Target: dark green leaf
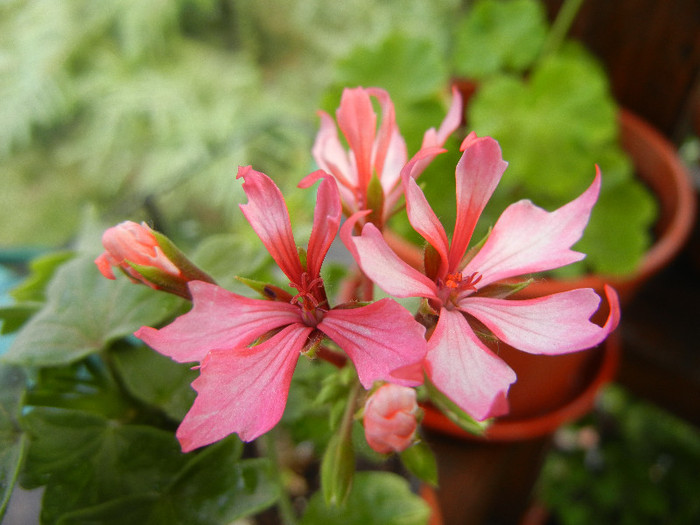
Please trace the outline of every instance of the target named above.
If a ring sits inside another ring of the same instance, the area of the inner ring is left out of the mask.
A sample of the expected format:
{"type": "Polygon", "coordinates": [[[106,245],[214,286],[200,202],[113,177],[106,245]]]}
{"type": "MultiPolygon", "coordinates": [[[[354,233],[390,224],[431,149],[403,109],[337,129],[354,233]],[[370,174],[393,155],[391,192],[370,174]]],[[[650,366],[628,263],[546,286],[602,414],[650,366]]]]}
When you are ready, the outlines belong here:
{"type": "Polygon", "coordinates": [[[311,499],[302,520],[302,525],[413,525],[426,524],[430,514],[429,506],[418,496],[412,493],[406,480],[397,475],[384,472],[358,472],[346,504],[343,508],[326,505],[321,494],[315,494],[311,499]]]}
{"type": "Polygon", "coordinates": [[[81,257],[64,264],[56,273],[47,289],[47,303],[21,330],[4,358],[9,362],[32,366],[49,366],[70,363],[101,349],[114,340],[130,334],[143,325],[157,324],[170,316],[182,301],[178,298],[161,292],[157,292],[143,285],[135,285],[124,277],[113,281],[104,278],[97,270],[92,260],[86,257],[81,257]]]}
{"type": "Polygon", "coordinates": [[[182,419],[191,406],[196,394],[189,384],[198,376],[197,371],[191,369],[190,365],[178,363],[144,346],[129,346],[125,345],[114,349],[112,355],[115,365],[121,376],[125,386],[132,395],[144,402],[162,409],[167,415],[177,421],[182,419]]]}
{"type": "Polygon", "coordinates": [[[46,485],[41,520],[46,523],[93,523],[212,524],[227,523],[260,510],[274,503],[278,494],[271,477],[271,469],[267,460],[257,459],[240,461],[243,444],[233,436],[197,453],[183,454],[172,433],[145,426],[124,424],[95,415],[73,410],[41,408],[34,408],[25,416],[24,423],[32,439],[23,480],[26,486],[46,485]]]}
{"type": "Polygon", "coordinates": [[[0,320],[2,324],[0,331],[1,334],[7,334],[12,333],[20,329],[41,307],[41,303],[21,303],[13,305],[0,307],[0,320]]]}
{"type": "Polygon", "coordinates": [[[172,433],[145,426],[121,424],[95,414],[72,410],[36,407],[23,417],[22,424],[32,439],[21,483],[29,488],[46,484],[42,509],[42,522],[53,523],[63,514],[132,494],[144,494],[163,491],[187,461],[172,433]]]}
{"type": "Polygon", "coordinates": [[[8,502],[16,481],[26,448],[26,439],[17,422],[26,386],[26,380],[24,372],[17,367],[0,365],[0,500],[0,520],[1,522],[8,502]]]}

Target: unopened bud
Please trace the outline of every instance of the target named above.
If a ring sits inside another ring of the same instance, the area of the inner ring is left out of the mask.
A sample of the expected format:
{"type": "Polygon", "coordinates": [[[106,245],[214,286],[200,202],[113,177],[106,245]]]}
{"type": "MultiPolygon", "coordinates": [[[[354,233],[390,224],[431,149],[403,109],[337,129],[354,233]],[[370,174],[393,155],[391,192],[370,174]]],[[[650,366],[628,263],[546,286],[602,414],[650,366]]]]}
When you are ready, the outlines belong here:
{"type": "Polygon", "coordinates": [[[95,261],[100,272],[109,279],[115,279],[112,267],[120,268],[132,281],[146,284],[152,288],[167,291],[189,299],[188,281],[195,280],[213,281],[208,275],[197,268],[181,253],[168,238],[154,231],[144,223],[140,224],[130,221],[126,221],[106,230],[101,239],[105,250],[95,261]]]}
{"type": "Polygon", "coordinates": [[[418,408],[415,389],[388,383],[375,391],[368,399],[365,405],[363,421],[366,439],[371,448],[380,453],[401,452],[413,444],[417,427],[417,418],[418,408]]]}

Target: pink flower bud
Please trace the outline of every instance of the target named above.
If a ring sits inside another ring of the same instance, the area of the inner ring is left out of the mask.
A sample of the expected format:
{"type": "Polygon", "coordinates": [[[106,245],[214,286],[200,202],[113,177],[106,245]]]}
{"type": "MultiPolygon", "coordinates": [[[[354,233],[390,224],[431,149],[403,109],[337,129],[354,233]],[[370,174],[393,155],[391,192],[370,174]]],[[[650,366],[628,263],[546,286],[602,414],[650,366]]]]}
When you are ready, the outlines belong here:
{"type": "Polygon", "coordinates": [[[416,415],[418,410],[415,391],[413,388],[387,383],[374,392],[366,401],[363,420],[366,439],[371,448],[380,453],[402,452],[413,443],[417,425],[416,415]]]}
{"type": "Polygon", "coordinates": [[[100,272],[109,279],[115,279],[111,266],[118,267],[134,280],[143,283],[154,288],[158,287],[146,279],[128,263],[154,268],[176,279],[183,279],[182,273],[174,263],[170,261],[160,248],[152,230],[144,223],[140,224],[130,221],[126,221],[106,230],[101,240],[106,251],[95,260],[100,272]]]}

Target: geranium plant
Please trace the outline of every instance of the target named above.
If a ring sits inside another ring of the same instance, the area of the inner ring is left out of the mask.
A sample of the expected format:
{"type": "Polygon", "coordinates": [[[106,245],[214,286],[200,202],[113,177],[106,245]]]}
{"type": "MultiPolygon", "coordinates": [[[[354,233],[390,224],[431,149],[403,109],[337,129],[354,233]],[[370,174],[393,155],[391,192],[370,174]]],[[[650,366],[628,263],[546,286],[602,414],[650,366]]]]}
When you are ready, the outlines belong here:
{"type": "Polygon", "coordinates": [[[298,245],[287,200],[271,177],[249,166],[237,168],[246,200],[239,207],[260,241],[254,249],[224,243],[216,255],[218,265],[229,260],[240,286],[234,291],[221,285],[201,254],[187,257],[169,238],[145,225],[127,221],[104,231],[102,253],[96,252],[88,230],[74,252],[37,260],[31,278],[14,292],[17,305],[3,309],[4,329],[18,333],[2,364],[3,509],[17,479],[24,488],[43,487],[42,523],[227,523],[241,517],[271,512],[283,522],[322,523],[422,523],[430,512],[399,474],[438,484],[429,446],[420,439],[421,402],[443,407],[464,429],[480,433],[492,418],[508,412],[508,390],[518,377],[498,355],[499,340],[527,353],[555,355],[598,346],[619,323],[619,305],[614,289],[605,289],[611,313],[602,327],[590,321],[602,299],[591,289],[580,289],[524,301],[510,297],[529,283],[528,274],[579,262],[585,255],[570,248],[580,239],[600,191],[602,175],[592,166],[589,186],[576,198],[551,213],[523,199],[508,206],[484,239],[473,239],[476,224],[499,183],[508,174],[498,141],[470,133],[461,142],[459,162],[452,169],[457,210],[454,228],[449,235],[417,183],[433,183],[422,171],[442,153],[449,136],[459,133],[463,101],[456,90],[443,124],[425,132],[421,147],[411,155],[396,123],[394,103],[384,89],[346,88],[334,117],[323,112],[313,155],[319,167],[299,183],[303,193],[317,187],[307,248],[298,245]],[[389,245],[391,217],[402,213],[425,242],[422,261],[407,261],[389,245]],[[392,472],[372,472],[366,465],[380,465],[394,453],[402,460],[392,472]],[[332,248],[341,252],[342,271],[326,257],[332,248]],[[273,263],[261,262],[251,252],[267,250],[273,263]]]}
{"type": "MultiPolygon", "coordinates": [[[[656,203],[647,187],[635,176],[632,162],[622,148],[619,139],[618,107],[612,96],[608,77],[600,63],[581,45],[565,38],[569,26],[582,2],[578,0],[565,1],[553,25],[548,23],[543,3],[536,0],[476,0],[450,24],[452,40],[441,46],[423,37],[396,32],[386,37],[380,45],[358,47],[336,63],[335,80],[327,90],[327,104],[334,105],[342,86],[350,83],[371,84],[390,78],[408,128],[415,132],[415,124],[436,111],[433,87],[450,80],[464,87],[469,99],[466,105],[466,119],[469,129],[497,139],[512,167],[484,211],[486,224],[492,224],[511,202],[526,198],[549,210],[556,209],[577,196],[590,184],[590,164],[597,163],[606,175],[603,179],[598,204],[592,214],[590,224],[577,247],[588,255],[585,260],[554,272],[566,277],[590,272],[618,276],[633,274],[652,242],[651,230],[656,216],[656,203]],[[403,65],[410,62],[412,67],[386,67],[387,63],[403,65]]],[[[448,199],[437,199],[451,185],[448,166],[458,159],[449,153],[430,166],[437,183],[425,189],[440,216],[454,218],[454,207],[448,199]]],[[[410,233],[410,226],[405,223],[399,226],[405,234],[410,233]]]]}

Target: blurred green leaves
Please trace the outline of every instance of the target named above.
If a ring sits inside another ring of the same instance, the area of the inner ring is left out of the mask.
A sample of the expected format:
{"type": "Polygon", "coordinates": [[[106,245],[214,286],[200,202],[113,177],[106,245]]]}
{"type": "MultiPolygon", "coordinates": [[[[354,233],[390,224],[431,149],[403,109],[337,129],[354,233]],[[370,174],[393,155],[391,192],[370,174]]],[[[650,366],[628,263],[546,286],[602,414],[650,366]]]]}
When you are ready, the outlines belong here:
{"type": "Polygon", "coordinates": [[[24,325],[3,359],[11,363],[27,366],[52,366],[70,363],[102,349],[110,342],[130,334],[143,325],[157,324],[173,314],[182,301],[176,297],[163,293],[157,293],[145,286],[136,286],[124,277],[114,281],[107,280],[99,273],[90,257],[82,256],[66,263],[58,269],[46,292],[47,301],[38,313],[24,325]]]}

